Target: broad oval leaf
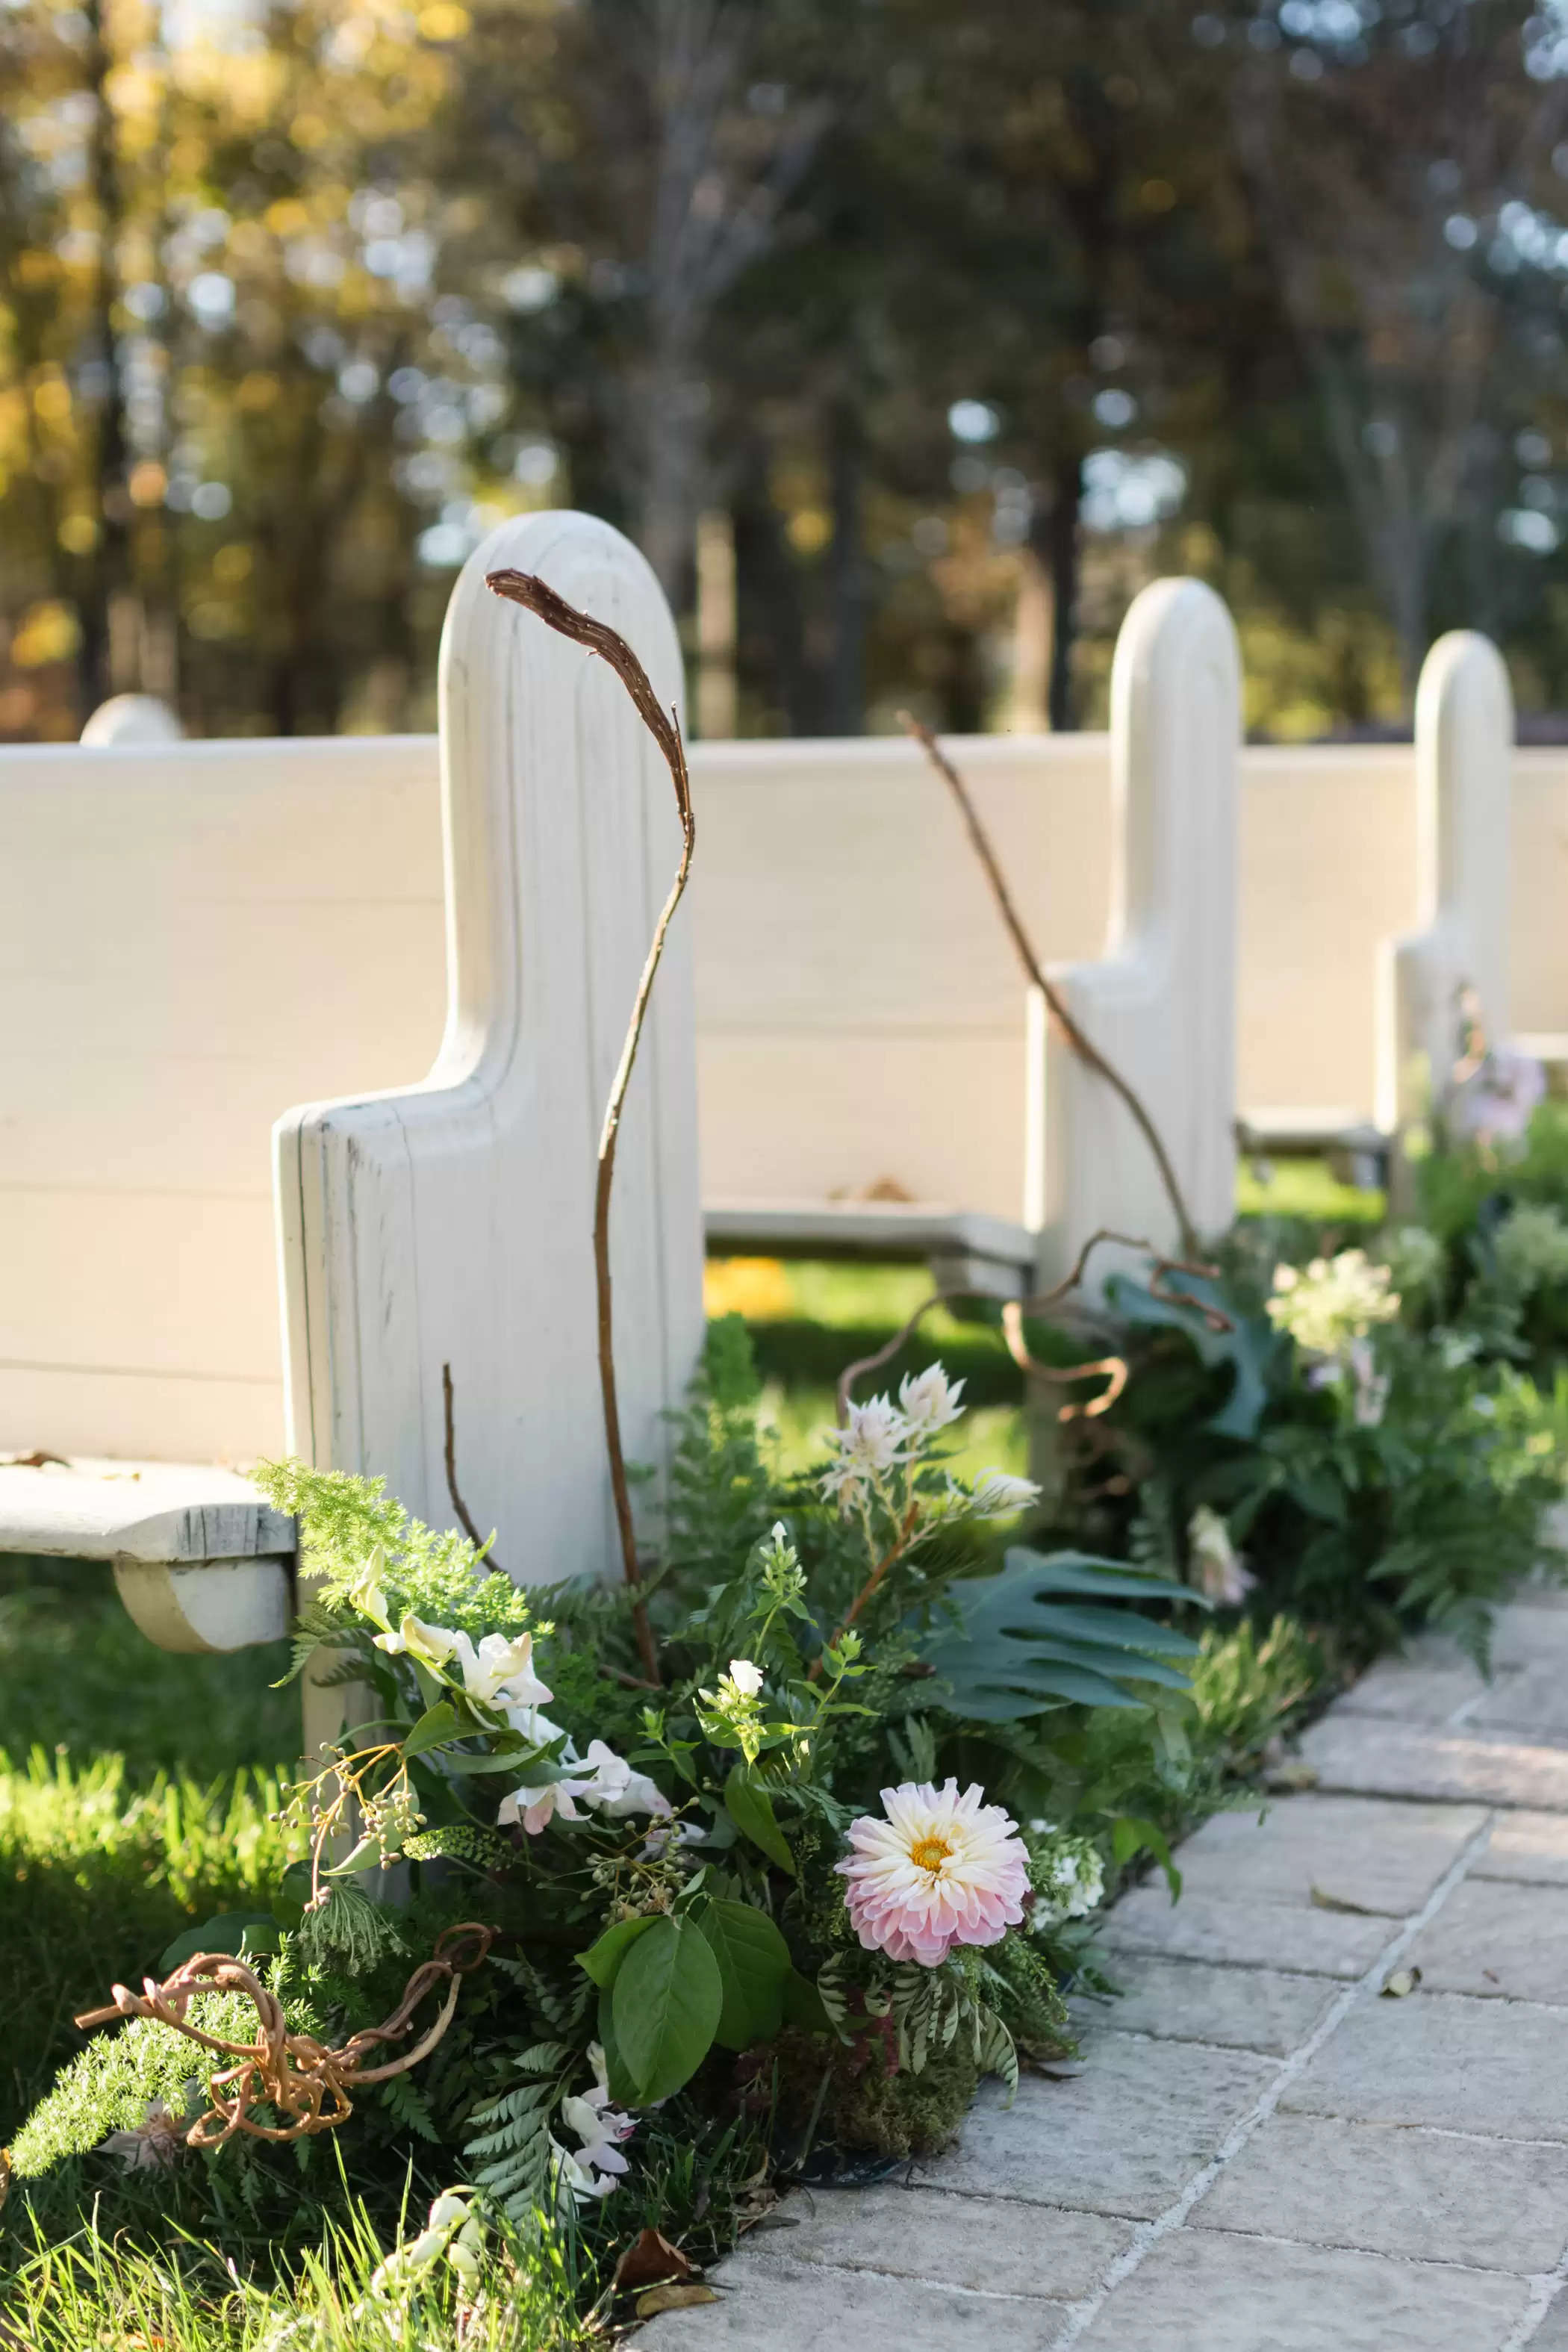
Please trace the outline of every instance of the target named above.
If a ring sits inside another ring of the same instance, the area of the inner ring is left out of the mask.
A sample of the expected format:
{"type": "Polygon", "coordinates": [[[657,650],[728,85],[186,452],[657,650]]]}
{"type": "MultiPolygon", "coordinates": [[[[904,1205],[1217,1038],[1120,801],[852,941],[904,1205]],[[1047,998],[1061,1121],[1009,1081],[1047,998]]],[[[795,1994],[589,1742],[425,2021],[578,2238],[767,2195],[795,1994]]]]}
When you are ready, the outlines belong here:
{"type": "Polygon", "coordinates": [[[416,1757],[452,1738],[458,1731],[458,1720],[455,1709],[448,1702],[442,1700],[427,1708],[413,1726],[401,1743],[405,1758],[416,1757]]]}
{"type": "Polygon", "coordinates": [[[627,1952],[639,1937],[655,1924],[652,1916],[621,1920],[605,1930],[588,1950],[576,1956],[580,1966],[601,1990],[609,1990],[627,1952]]]}
{"type": "Polygon", "coordinates": [[[770,1796],[742,1764],[735,1766],[728,1776],[723,1799],[726,1812],[746,1837],[790,1876],[797,1874],[795,1857],[778,1822],[770,1796]]]}
{"type": "Polygon", "coordinates": [[[720,1969],[723,2003],[715,2038],[722,2047],[740,2052],[773,2038],[782,2027],[784,1986],[793,1966],[788,1947],[774,1923],[754,1906],[715,1898],[696,1913],[697,1925],[711,1948],[720,1969]]]}
{"type": "Polygon", "coordinates": [[[667,1916],[658,1918],[626,1955],[616,1976],[610,2000],[614,2034],[622,2067],[637,2087],[637,2105],[649,2105],[673,2095],[689,2079],[713,2043],[723,2006],[723,1990],[719,1966],[710,1944],[691,1920],[667,1916]]]}

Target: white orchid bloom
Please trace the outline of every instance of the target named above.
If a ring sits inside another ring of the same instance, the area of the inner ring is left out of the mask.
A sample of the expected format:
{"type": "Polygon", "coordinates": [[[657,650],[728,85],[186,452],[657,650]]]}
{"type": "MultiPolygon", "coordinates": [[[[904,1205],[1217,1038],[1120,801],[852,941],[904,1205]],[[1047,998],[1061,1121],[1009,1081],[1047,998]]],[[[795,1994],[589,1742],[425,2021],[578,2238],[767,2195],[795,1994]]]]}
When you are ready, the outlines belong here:
{"type": "Polygon", "coordinates": [[[521,1825],[528,1836],[539,1835],[554,1816],[572,1822],[582,1819],[576,1801],[592,1786],[588,1780],[568,1777],[536,1787],[525,1785],[504,1797],[498,1811],[498,1826],[521,1825]]]}
{"type": "Polygon", "coordinates": [[[384,1551],[383,1547],[377,1546],[360,1576],[349,1590],[348,1599],[360,1612],[386,1629],[388,1625],[388,1602],[381,1580],[384,1569],[384,1551]]]}
{"type": "Polygon", "coordinates": [[[1041,1490],[1036,1483],[991,1468],[982,1472],[973,1489],[971,1505],[977,1515],[986,1517],[1009,1515],[1027,1507],[1038,1499],[1041,1490]]]}
{"type": "Polygon", "coordinates": [[[559,2201],[564,2206],[569,2200],[583,2201],[602,2200],[612,2192],[617,2184],[614,2172],[598,2175],[563,2147],[552,2137],[550,2144],[559,2201]]]}
{"type": "Polygon", "coordinates": [[[465,1632],[456,1635],[456,1651],[468,1696],[481,1704],[503,1710],[534,1708],[550,1701],[554,1694],[534,1674],[532,1659],[533,1633],[528,1631],[512,1639],[498,1633],[487,1634],[476,1648],[465,1632]]]}
{"type": "Polygon", "coordinates": [[[593,1777],[581,1784],[584,1801],[607,1817],[619,1819],[641,1812],[663,1819],[673,1811],[669,1801],[648,1777],[637,1771],[601,1740],[593,1740],[582,1762],[584,1769],[593,1768],[593,1777]]]}
{"type": "Polygon", "coordinates": [[[950,1381],[942,1365],[938,1361],[918,1375],[906,1375],[899,1387],[899,1408],[914,1439],[925,1441],[961,1418],[963,1409],[960,1402],[965,1381],[950,1381]]]}
{"type": "Polygon", "coordinates": [[[405,1612],[395,1633],[389,1632],[374,1637],[375,1644],[389,1654],[406,1654],[429,1667],[438,1670],[446,1665],[458,1647],[460,1636],[449,1629],[426,1624],[410,1612],[405,1612]]]}
{"type": "Polygon", "coordinates": [[[738,1692],[745,1698],[754,1698],[762,1690],[764,1679],[762,1670],[752,1662],[743,1659],[731,1659],[729,1679],[738,1692]]]}

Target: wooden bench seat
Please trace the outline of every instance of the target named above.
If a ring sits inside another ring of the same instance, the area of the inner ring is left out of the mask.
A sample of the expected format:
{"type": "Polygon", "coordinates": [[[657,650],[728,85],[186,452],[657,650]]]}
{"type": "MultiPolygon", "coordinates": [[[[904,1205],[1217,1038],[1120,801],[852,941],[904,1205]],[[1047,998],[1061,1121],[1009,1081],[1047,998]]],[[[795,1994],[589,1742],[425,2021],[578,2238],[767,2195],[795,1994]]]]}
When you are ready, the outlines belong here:
{"type": "Polygon", "coordinates": [[[100,1560],[111,1566],[120,1597],[141,1630],[162,1649],[190,1653],[223,1652],[278,1639],[286,1633],[292,1612],[295,1528],[247,1479],[222,1466],[37,1456],[0,1464],[0,1553],[100,1560]]]}

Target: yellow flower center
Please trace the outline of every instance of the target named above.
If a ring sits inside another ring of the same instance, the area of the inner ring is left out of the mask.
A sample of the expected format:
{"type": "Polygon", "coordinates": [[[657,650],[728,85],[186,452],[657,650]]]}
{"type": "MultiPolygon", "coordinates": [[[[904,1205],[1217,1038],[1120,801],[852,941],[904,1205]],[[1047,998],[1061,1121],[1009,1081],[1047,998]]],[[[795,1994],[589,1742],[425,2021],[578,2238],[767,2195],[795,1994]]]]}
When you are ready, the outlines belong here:
{"type": "Polygon", "coordinates": [[[952,1853],[953,1847],[939,1835],[930,1834],[916,1841],[910,1849],[910,1859],[914,1865],[933,1874],[939,1874],[944,1862],[952,1853]]]}

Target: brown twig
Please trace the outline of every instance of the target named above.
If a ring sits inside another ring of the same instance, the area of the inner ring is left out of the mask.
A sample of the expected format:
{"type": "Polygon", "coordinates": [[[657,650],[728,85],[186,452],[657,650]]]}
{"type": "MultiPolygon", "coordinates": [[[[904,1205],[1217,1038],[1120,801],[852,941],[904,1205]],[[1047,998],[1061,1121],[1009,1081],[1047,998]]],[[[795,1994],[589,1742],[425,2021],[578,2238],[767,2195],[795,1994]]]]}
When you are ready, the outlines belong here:
{"type": "Polygon", "coordinates": [[[963,778],[930,728],[905,710],[898,715],[907,732],[923,747],[931,763],[952,791],[976,854],[986,875],[998,908],[1026,976],[1041,993],[1053,1021],[1077,1055],[1109,1083],[1123,1101],[1150,1147],[1178,1225],[1183,1250],[1189,1257],[1197,1255],[1197,1235],[1163,1139],[1137,1092],[1082,1029],[1042,965],[1011,896],[992,844],[963,778]]]}
{"type": "Polygon", "coordinates": [[[599,1366],[611,1481],[626,1581],[633,1594],[632,1613],[641,1658],[649,1681],[660,1682],[658,1648],[645,1602],[637,1596],[641,1579],[620,1423],[614,1355],[609,1213],[621,1118],[666,939],[689,876],[695,843],[695,826],[687,762],[678,715],[663,710],[641,661],[619,633],[573,606],[538,576],[506,568],[486,575],[490,591],[524,606],[553,629],[604,658],[617,675],[670,770],[683,843],[675,877],[658,920],[641,974],[620,1058],[607,1099],[598,1150],[594,1228],[594,1251],[597,1292],[599,1366]]]}
{"type": "Polygon", "coordinates": [[[1125,1359],[1114,1354],[1097,1360],[1063,1367],[1045,1365],[1033,1357],[1024,1335],[1022,1302],[1007,1301],[1003,1307],[1003,1331],[1009,1353],[1025,1376],[1063,1387],[1097,1375],[1105,1375],[1108,1386],[1096,1397],[1085,1402],[1066,1402],[1058,1409],[1058,1420],[1064,1423],[1080,1418],[1096,1417],[1107,1412],[1125,1390],[1130,1371],[1125,1359]]]}
{"type": "Polygon", "coordinates": [[[432,1956],[412,1973],[397,2007],[381,2026],[360,2030],[342,2048],[330,2048],[310,2034],[289,2032],[281,2001],[242,1960],[225,1954],[196,1954],[161,1983],[145,1978],[141,1994],[116,1983],[109,2004],[80,2015],[74,2021],[82,2031],[122,2018],[153,2018],[205,2048],[238,2062],[215,2074],[209,2087],[213,2104],[185,2132],[185,2145],[198,2148],[218,2147],[237,2134],[275,2141],[292,2141],[333,2128],[353,2114],[351,2091],[408,2072],[433,2051],[451,2022],[463,1977],[483,1963],[497,1930],[470,1921],[444,1931],[432,1956]],[[208,2033],[187,2021],[190,2000],[202,1992],[240,1992],[251,2000],[258,2013],[258,2033],[244,2044],[208,2033]],[[445,1981],[446,1993],[434,2021],[413,2048],[379,2066],[366,2063],[379,2048],[405,2037],[420,2002],[445,1981]],[[289,2120],[281,2124],[258,2123],[251,2111],[266,2105],[289,2120]]]}
{"type": "MultiPolygon", "coordinates": [[[[1050,1290],[1004,1305],[1004,1331],[1010,1351],[1025,1370],[1033,1370],[1042,1376],[1075,1379],[1099,1367],[1088,1366],[1056,1375],[1032,1360],[1026,1364],[1006,1332],[1009,1314],[1018,1319],[1020,1345],[1022,1318],[1041,1316],[1079,1286],[1095,1248],[1108,1244],[1147,1253],[1153,1264],[1150,1292],[1173,1304],[1189,1305],[1203,1314],[1212,1329],[1231,1328],[1230,1318],[1185,1293],[1159,1286],[1171,1273],[1184,1273],[1201,1278],[1212,1278],[1219,1269],[1200,1260],[1173,1260],[1157,1252],[1148,1240],[1101,1228],[1087,1238],[1067,1276],[1050,1290]]],[[[854,1381],[889,1362],[914,1333],[923,1318],[935,1307],[959,1299],[988,1299],[994,1295],[963,1286],[942,1286],[934,1290],[917,1308],[899,1332],[874,1353],[847,1365],[837,1382],[837,1425],[847,1425],[854,1381]]]]}
{"type": "Polygon", "coordinates": [[[487,1539],[482,1537],[459,1491],[457,1481],[456,1460],[454,1389],[449,1363],[444,1362],[442,1368],[445,1437],[445,1465],[449,1496],[459,1524],[479,1550],[485,1556],[492,1569],[499,1569],[500,1563],[486,1548],[487,1539]]]}

